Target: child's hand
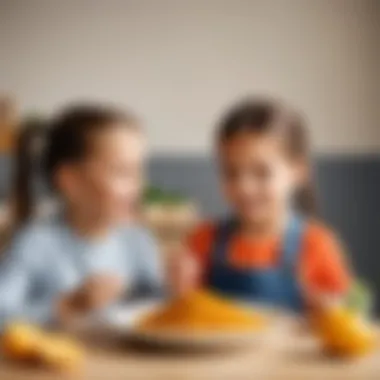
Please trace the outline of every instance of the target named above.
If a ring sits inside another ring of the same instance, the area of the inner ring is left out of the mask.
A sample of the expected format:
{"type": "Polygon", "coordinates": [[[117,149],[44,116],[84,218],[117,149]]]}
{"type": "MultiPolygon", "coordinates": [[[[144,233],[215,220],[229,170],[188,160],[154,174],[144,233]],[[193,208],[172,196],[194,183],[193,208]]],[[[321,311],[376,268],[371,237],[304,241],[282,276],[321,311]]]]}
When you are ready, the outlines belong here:
{"type": "Polygon", "coordinates": [[[307,306],[310,312],[316,313],[320,311],[323,311],[332,307],[343,303],[344,297],[342,294],[330,293],[319,291],[309,291],[306,295],[307,306]]]}
{"type": "Polygon", "coordinates": [[[169,262],[168,269],[168,275],[169,287],[173,294],[180,296],[189,292],[195,289],[199,285],[200,277],[200,268],[197,262],[189,251],[183,248],[178,250],[172,254],[172,258],[169,262]]]}
{"type": "Polygon", "coordinates": [[[58,300],[57,313],[57,318],[60,323],[65,325],[69,325],[74,321],[83,316],[83,314],[102,309],[116,300],[121,297],[125,289],[122,281],[116,276],[104,274],[98,274],[88,278],[80,288],[70,293],[63,296],[58,300]]]}
{"type": "Polygon", "coordinates": [[[97,274],[88,278],[83,285],[77,292],[76,297],[80,307],[85,311],[90,311],[99,310],[114,302],[121,297],[125,289],[122,280],[116,276],[105,274],[97,274]]]}

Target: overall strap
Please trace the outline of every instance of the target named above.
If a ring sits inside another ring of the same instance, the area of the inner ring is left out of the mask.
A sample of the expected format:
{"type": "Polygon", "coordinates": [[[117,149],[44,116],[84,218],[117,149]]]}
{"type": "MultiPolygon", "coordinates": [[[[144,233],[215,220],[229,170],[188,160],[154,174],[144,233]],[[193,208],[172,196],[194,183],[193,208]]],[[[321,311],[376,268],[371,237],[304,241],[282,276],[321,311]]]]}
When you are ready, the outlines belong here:
{"type": "MultiPolygon", "coordinates": [[[[298,255],[300,251],[301,247],[305,223],[304,219],[297,215],[292,215],[288,223],[283,239],[281,251],[281,262],[285,268],[293,268],[298,259],[298,255]]],[[[219,223],[217,227],[214,243],[211,255],[212,262],[220,263],[225,261],[227,254],[229,242],[235,233],[238,227],[238,221],[232,217],[219,223]]]]}
{"type": "Polygon", "coordinates": [[[225,220],[218,223],[215,236],[214,243],[211,254],[211,261],[215,263],[221,263],[225,262],[227,256],[228,246],[230,241],[232,237],[236,232],[238,223],[235,218],[230,218],[225,220]]]}
{"type": "Polygon", "coordinates": [[[282,247],[281,258],[281,262],[284,268],[293,269],[295,265],[298,260],[298,256],[300,252],[301,248],[305,223],[304,219],[298,215],[292,215],[288,223],[283,240],[282,247]]]}

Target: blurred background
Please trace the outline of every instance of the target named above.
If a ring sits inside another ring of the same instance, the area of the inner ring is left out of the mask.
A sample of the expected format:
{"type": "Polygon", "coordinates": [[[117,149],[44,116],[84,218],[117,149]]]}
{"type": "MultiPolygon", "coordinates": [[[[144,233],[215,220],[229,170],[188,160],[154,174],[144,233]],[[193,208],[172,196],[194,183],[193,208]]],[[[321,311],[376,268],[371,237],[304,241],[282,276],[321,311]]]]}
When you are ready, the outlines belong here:
{"type": "MultiPolygon", "coordinates": [[[[168,205],[190,203],[192,212],[196,206],[206,218],[225,213],[225,205],[218,191],[217,178],[212,162],[212,131],[217,117],[229,103],[249,93],[280,96],[302,110],[307,115],[315,144],[315,166],[323,215],[342,235],[357,271],[380,294],[380,38],[380,0],[80,0],[0,0],[0,87],[2,120],[0,124],[0,195],[3,226],[7,221],[7,205],[11,196],[12,158],[18,120],[32,116],[45,117],[65,103],[80,100],[100,100],[131,108],[143,118],[151,144],[152,152],[149,165],[150,181],[154,189],[152,199],[165,198],[168,205]]],[[[42,205],[47,198],[43,186],[36,185],[37,193],[42,205]]]]}

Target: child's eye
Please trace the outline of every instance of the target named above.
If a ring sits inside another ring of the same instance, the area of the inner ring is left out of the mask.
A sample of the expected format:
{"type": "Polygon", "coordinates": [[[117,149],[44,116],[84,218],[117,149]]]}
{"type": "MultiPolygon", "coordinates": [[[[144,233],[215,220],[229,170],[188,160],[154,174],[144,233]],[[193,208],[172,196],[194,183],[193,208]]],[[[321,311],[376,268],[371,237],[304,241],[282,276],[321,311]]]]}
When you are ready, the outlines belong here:
{"type": "Polygon", "coordinates": [[[123,176],[127,176],[129,175],[129,171],[128,168],[116,166],[114,166],[111,170],[111,171],[114,175],[123,176]]]}
{"type": "Polygon", "coordinates": [[[124,177],[134,177],[136,174],[136,170],[133,169],[128,167],[115,167],[112,172],[115,176],[124,177]]]}
{"type": "Polygon", "coordinates": [[[272,171],[270,167],[266,166],[260,166],[258,167],[252,168],[252,175],[253,175],[257,178],[262,180],[266,180],[272,176],[272,171]]]}
{"type": "Polygon", "coordinates": [[[224,177],[225,178],[229,180],[233,180],[239,177],[239,171],[237,168],[231,167],[223,167],[222,170],[222,174],[224,177]]]}
{"type": "Polygon", "coordinates": [[[226,166],[222,170],[222,174],[224,178],[231,181],[236,180],[244,175],[245,178],[249,177],[253,179],[260,180],[267,180],[271,177],[273,173],[271,168],[263,165],[264,166],[256,166],[249,168],[248,167],[244,169],[243,168],[231,167],[226,166]]]}

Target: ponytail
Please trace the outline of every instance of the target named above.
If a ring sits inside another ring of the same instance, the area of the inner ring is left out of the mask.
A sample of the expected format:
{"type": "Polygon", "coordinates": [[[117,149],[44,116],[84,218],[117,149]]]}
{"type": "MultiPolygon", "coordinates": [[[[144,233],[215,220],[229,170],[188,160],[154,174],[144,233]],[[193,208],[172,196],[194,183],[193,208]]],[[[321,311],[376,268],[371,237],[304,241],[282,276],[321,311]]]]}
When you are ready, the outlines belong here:
{"type": "Polygon", "coordinates": [[[26,222],[32,217],[34,209],[34,186],[33,176],[38,167],[41,174],[46,183],[54,189],[54,177],[57,170],[63,163],[72,162],[80,160],[87,154],[88,135],[99,129],[106,128],[123,123],[129,128],[137,126],[138,122],[135,117],[113,108],[101,106],[97,104],[81,104],[68,107],[49,121],[47,126],[45,122],[35,118],[29,120],[21,126],[16,149],[16,160],[13,190],[13,223],[17,226],[26,222]],[[42,154],[38,153],[42,140],[46,140],[42,154]]]}
{"type": "Polygon", "coordinates": [[[36,159],[37,161],[36,147],[43,130],[42,123],[38,120],[34,119],[26,122],[21,126],[16,147],[15,156],[14,182],[13,187],[13,224],[17,227],[28,221],[33,213],[33,200],[34,196],[33,191],[33,175],[36,159]]]}

